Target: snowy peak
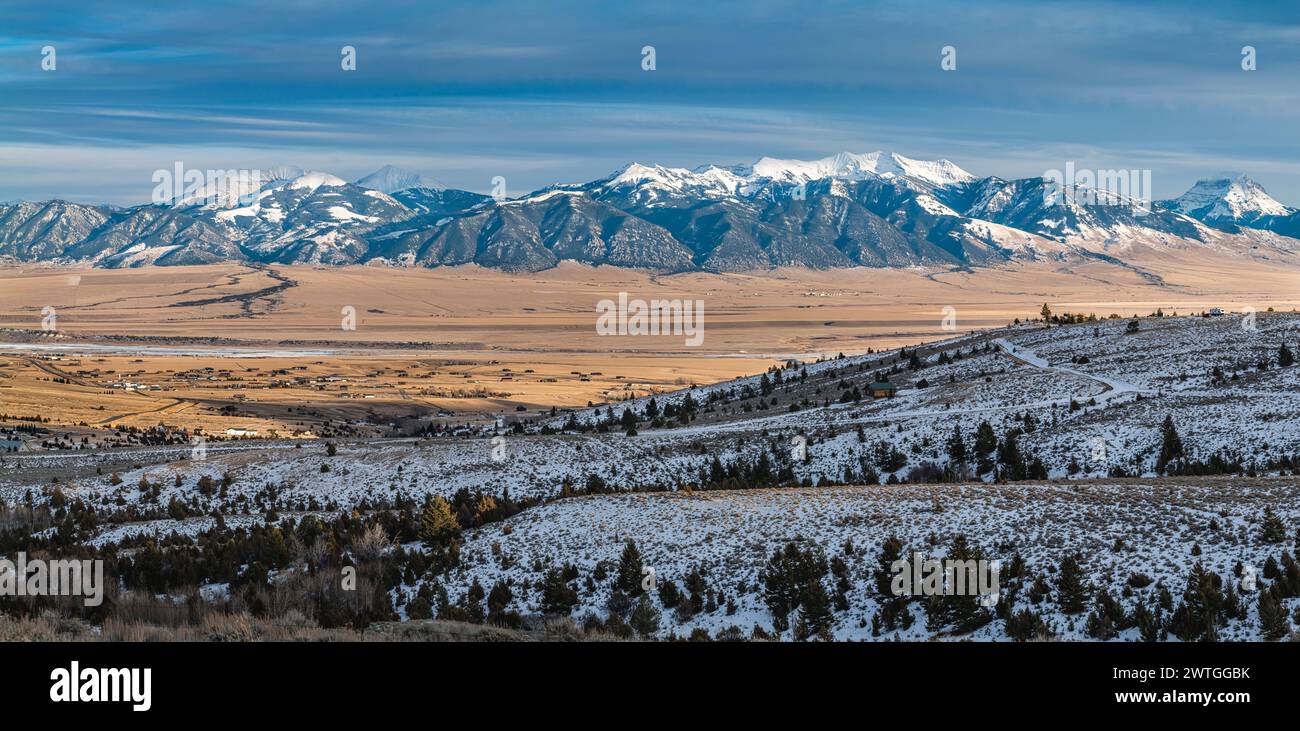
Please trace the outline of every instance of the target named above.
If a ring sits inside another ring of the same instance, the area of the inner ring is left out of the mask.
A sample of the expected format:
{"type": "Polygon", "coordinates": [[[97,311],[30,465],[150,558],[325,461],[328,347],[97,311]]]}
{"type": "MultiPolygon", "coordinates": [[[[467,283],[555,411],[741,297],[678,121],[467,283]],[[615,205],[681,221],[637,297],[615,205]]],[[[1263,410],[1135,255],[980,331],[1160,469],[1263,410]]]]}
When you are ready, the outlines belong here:
{"type": "Polygon", "coordinates": [[[901,170],[904,176],[929,182],[939,186],[943,186],[969,182],[976,180],[975,176],[945,158],[933,161],[921,161],[904,157],[895,153],[891,153],[891,159],[901,170]]]}
{"type": "Polygon", "coordinates": [[[658,200],[688,196],[711,198],[730,196],[740,194],[748,181],[730,169],[714,166],[705,166],[692,170],[666,167],[658,165],[648,166],[633,162],[598,184],[594,188],[599,192],[635,190],[634,198],[645,204],[652,204],[658,200]]]}
{"type": "Polygon", "coordinates": [[[906,178],[936,186],[943,186],[972,181],[975,177],[948,160],[924,161],[908,158],[898,154],[874,151],[867,153],[842,152],[832,156],[813,161],[791,160],[763,157],[751,166],[753,175],[778,180],[798,183],[827,178],[858,180],[872,177],[893,178],[906,178]]]}
{"type": "Polygon", "coordinates": [[[795,186],[821,180],[852,181],[879,179],[893,181],[919,191],[926,191],[976,180],[974,176],[947,160],[925,161],[912,159],[893,153],[876,151],[867,153],[842,152],[825,158],[809,161],[763,157],[751,165],[706,165],[691,169],[632,163],[592,186],[597,194],[618,191],[641,204],[655,205],[672,198],[694,196],[712,199],[770,194],[773,186],[795,186]]]}
{"type": "Polygon", "coordinates": [[[421,188],[433,190],[440,190],[444,187],[431,178],[391,165],[385,165],[378,170],[355,181],[357,186],[390,194],[405,190],[421,188]]]}
{"type": "Polygon", "coordinates": [[[285,181],[284,186],[291,190],[307,189],[314,191],[321,187],[339,187],[347,185],[347,181],[328,173],[312,171],[308,171],[297,177],[285,181]]]}
{"type": "Polygon", "coordinates": [[[1172,207],[1180,212],[1207,221],[1249,222],[1265,216],[1288,216],[1296,212],[1272,198],[1257,182],[1243,174],[1233,178],[1202,179],[1185,193],[1172,201],[1172,207]]]}

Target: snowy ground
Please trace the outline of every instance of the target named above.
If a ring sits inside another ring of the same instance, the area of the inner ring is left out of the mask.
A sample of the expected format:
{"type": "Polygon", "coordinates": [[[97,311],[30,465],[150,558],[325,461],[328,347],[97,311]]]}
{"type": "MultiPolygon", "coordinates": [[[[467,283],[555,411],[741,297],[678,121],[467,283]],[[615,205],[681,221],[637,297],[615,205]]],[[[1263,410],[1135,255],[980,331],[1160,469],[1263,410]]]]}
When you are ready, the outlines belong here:
{"type": "MultiPolygon", "coordinates": [[[[453,575],[453,599],[475,578],[487,588],[499,579],[510,579],[522,609],[536,611],[541,594],[519,588],[541,582],[535,563],[548,567],[572,562],[586,578],[602,561],[615,568],[627,537],[632,539],[659,579],[682,586],[687,573],[698,567],[710,588],[736,600],[736,612],[728,615],[723,607],[680,624],[665,610],[661,632],[682,635],[699,626],[715,633],[734,624],[747,636],[755,623],[770,631],[771,620],[757,584],[759,571],[772,551],[792,541],[823,548],[828,557],[843,556],[851,575],[850,610],[837,614],[834,630],[836,639],[872,639],[869,620],[879,605],[870,583],[882,542],[894,534],[911,550],[941,556],[957,533],[1005,563],[1018,551],[1028,563],[1030,579],[1048,574],[1068,552],[1082,551],[1084,568],[1097,588],[1108,587],[1117,599],[1132,572],[1146,573],[1179,597],[1194,561],[1228,578],[1237,560],[1260,571],[1266,559],[1292,547],[1259,542],[1259,519],[1265,505],[1273,505],[1289,526],[1300,524],[1300,488],[1295,480],[1275,481],[1207,481],[1200,484],[1048,484],[802,488],[684,494],[645,494],[587,497],[559,501],[476,531],[461,554],[467,568],[453,575]],[[851,555],[843,551],[847,540],[856,548],[851,555]]],[[[1039,610],[1063,638],[1083,639],[1083,614],[1068,619],[1047,602],[1034,606],[1021,596],[1017,605],[1039,610]]],[[[1257,639],[1258,626],[1252,595],[1245,595],[1251,614],[1223,631],[1222,639],[1257,639]]],[[[594,593],[582,591],[575,617],[591,612],[604,617],[609,587],[601,584],[594,593]]],[[[922,611],[915,626],[897,636],[912,640],[931,638],[922,611]]],[[[1003,635],[997,622],[965,638],[998,639],[1003,635]]],[[[1136,639],[1136,629],[1124,631],[1118,639],[1136,639]]],[[[1120,600],[1131,611],[1136,598],[1120,600]]]]}
{"type": "MultiPolygon", "coordinates": [[[[1131,571],[1148,573],[1179,595],[1196,544],[1207,567],[1226,576],[1236,561],[1257,566],[1281,549],[1256,543],[1257,522],[1265,504],[1279,511],[1293,536],[1300,513],[1296,476],[1154,479],[1162,420],[1171,415],[1189,456],[1241,455],[1247,463],[1300,455],[1300,366],[1277,367],[1279,344],[1300,353],[1300,315],[1260,313],[1253,322],[1241,316],[1142,318],[1135,334],[1124,319],[1058,327],[1023,325],[922,347],[923,369],[907,371],[897,352],[848,357],[791,369],[770,395],[780,404],[755,409],[758,376],[691,390],[702,409],[689,425],[641,426],[631,437],[616,428],[603,432],[341,442],[331,457],[323,444],[244,444],[214,446],[198,461],[184,447],[135,450],[126,469],[121,452],[111,456],[119,473],[89,474],[105,455],[74,453],[15,455],[0,461],[0,500],[52,499],[51,473],[79,464],[57,480],[60,492],[110,511],[133,505],[141,510],[126,523],[102,520],[95,545],[146,534],[196,534],[211,525],[211,517],[169,519],[166,506],[175,498],[195,516],[220,512],[237,525],[257,521],[271,508],[282,514],[344,510],[378,499],[473,490],[519,498],[556,499],[565,483],[580,489],[593,474],[615,490],[658,489],[679,491],[592,496],[546,502],[505,522],[467,532],[463,569],[447,583],[455,595],[475,576],[486,586],[506,576],[522,587],[538,579],[534,564],[575,563],[586,576],[602,561],[616,560],[623,537],[632,537],[661,577],[679,577],[694,566],[706,572],[708,585],[737,602],[735,615],[720,610],[668,629],[769,627],[771,621],[754,588],[758,570],[774,548],[799,539],[835,557],[848,539],[862,550],[846,559],[855,573],[849,611],[836,618],[837,638],[867,638],[876,600],[869,596],[864,574],[886,536],[894,532],[911,548],[942,550],[958,532],[1001,559],[1018,550],[1030,563],[1031,576],[1057,564],[1066,549],[1086,551],[1091,580],[1119,590],[1131,571]],[[925,462],[941,468],[949,462],[946,445],[956,425],[970,450],[978,423],[988,421],[999,437],[1027,419],[1035,425],[1020,437],[1020,450],[1044,461],[1050,478],[1093,478],[1094,482],[945,486],[793,487],[735,492],[687,492],[714,461],[751,463],[762,455],[800,481],[819,486],[874,463],[879,443],[900,451],[907,464],[877,472],[904,481],[925,462]],[[898,397],[840,403],[845,384],[864,390],[877,371],[893,368],[898,397]],[[231,480],[224,494],[200,495],[200,477],[231,480]],[[1130,481],[1105,478],[1116,467],[1145,477],[1130,481]],[[158,486],[157,497],[146,497],[141,481],[158,486]]],[[[607,586],[585,595],[576,614],[603,611],[607,586]]],[[[1082,619],[1054,618],[1055,629],[1066,637],[1081,637],[1082,619]]],[[[1254,620],[1230,627],[1225,638],[1251,638],[1254,620]]],[[[536,606],[537,591],[516,590],[522,612],[536,606]]],[[[606,413],[604,407],[575,412],[581,422],[592,423],[606,413]]],[[[922,620],[903,636],[914,640],[930,636],[922,620]]],[[[656,397],[660,409],[683,399],[681,393],[656,397]]],[[[613,406],[643,411],[645,399],[613,406]]]]}

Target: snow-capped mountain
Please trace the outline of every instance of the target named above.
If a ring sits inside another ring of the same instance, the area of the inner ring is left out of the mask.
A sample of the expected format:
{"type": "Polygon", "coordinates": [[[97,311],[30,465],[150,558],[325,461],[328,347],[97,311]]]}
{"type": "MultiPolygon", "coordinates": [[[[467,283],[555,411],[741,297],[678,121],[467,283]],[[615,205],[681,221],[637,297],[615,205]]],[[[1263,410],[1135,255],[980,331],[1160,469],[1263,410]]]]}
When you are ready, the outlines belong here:
{"type": "Polygon", "coordinates": [[[196,188],[166,204],[122,208],[58,202],[0,204],[0,257],[21,261],[82,262],[108,267],[236,261],[433,267],[471,263],[510,270],[536,271],[566,260],[669,271],[742,271],[784,266],[819,268],[921,266],[980,267],[1027,259],[1121,258],[1131,251],[1198,247],[1230,255],[1295,261],[1300,250],[1300,214],[1270,197],[1250,178],[1201,181],[1180,198],[1151,204],[1073,187],[1058,196],[1043,178],[1012,180],[975,176],[947,160],[924,161],[877,151],[839,154],[809,161],[763,157],[750,164],[676,168],[635,162],[592,182],[555,185],[508,201],[441,186],[431,178],[388,165],[351,183],[328,173],[283,166],[270,169],[248,184],[196,188]]]}
{"type": "Polygon", "coordinates": [[[431,178],[393,166],[389,164],[382,167],[374,172],[355,181],[355,185],[360,187],[379,191],[388,194],[392,194],[405,190],[421,188],[437,190],[445,188],[431,178]]]}
{"type": "Polygon", "coordinates": [[[1200,180],[1181,196],[1166,203],[1169,207],[1220,229],[1235,231],[1245,228],[1266,230],[1293,237],[1300,236],[1300,212],[1275,200],[1255,181],[1244,174],[1231,178],[1213,178],[1200,180]]]}
{"type": "Polygon", "coordinates": [[[750,166],[751,175],[786,182],[800,183],[827,178],[859,180],[871,177],[891,178],[932,186],[946,186],[973,181],[976,177],[947,160],[925,161],[911,159],[898,154],[875,151],[861,154],[844,152],[814,161],[786,160],[764,157],[750,166]]]}
{"type": "Polygon", "coordinates": [[[1295,210],[1280,203],[1267,194],[1263,187],[1247,176],[1241,175],[1234,178],[1202,179],[1184,194],[1170,202],[1172,207],[1181,212],[1205,220],[1230,220],[1234,222],[1243,222],[1269,216],[1286,216],[1294,214],[1295,210]]]}

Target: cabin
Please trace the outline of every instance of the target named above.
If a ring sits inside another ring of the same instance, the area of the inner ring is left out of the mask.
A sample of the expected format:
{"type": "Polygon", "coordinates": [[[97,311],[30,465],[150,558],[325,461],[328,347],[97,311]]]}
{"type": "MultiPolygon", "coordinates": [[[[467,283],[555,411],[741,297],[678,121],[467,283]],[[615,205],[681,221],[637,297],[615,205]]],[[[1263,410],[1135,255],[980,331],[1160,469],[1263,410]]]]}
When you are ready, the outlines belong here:
{"type": "Polygon", "coordinates": [[[1214,307],[1209,309],[1208,314],[1213,317],[1214,316],[1223,316],[1225,313],[1223,309],[1218,307],[1214,307]]]}
{"type": "Polygon", "coordinates": [[[889,381],[878,381],[870,383],[869,392],[873,398],[883,398],[896,396],[897,387],[889,381]]]}

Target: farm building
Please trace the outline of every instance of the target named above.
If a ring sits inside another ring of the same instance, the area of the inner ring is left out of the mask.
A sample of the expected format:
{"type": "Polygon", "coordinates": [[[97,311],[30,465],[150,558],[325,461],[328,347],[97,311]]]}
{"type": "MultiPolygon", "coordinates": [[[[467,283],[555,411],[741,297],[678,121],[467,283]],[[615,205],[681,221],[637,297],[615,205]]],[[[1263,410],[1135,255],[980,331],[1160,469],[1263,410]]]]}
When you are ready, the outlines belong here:
{"type": "Polygon", "coordinates": [[[870,383],[869,391],[873,398],[893,397],[896,395],[897,387],[889,381],[878,381],[870,383]]]}

